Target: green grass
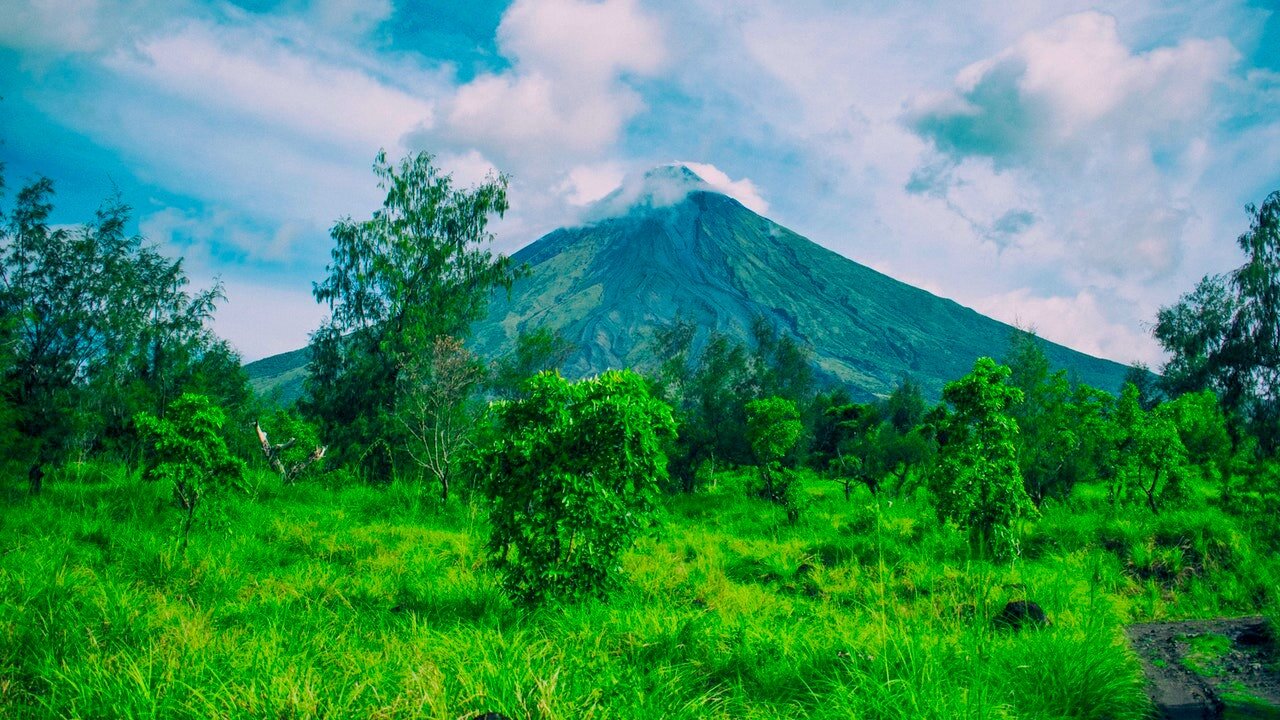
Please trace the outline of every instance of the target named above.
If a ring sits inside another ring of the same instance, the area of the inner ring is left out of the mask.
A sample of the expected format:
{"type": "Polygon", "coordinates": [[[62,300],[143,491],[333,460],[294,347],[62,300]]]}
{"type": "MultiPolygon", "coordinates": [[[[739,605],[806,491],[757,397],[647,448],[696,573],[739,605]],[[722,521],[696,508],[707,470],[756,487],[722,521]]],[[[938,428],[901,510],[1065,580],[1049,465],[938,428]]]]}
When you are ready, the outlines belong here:
{"type": "Polygon", "coordinates": [[[167,491],[111,467],[54,478],[41,498],[11,493],[0,516],[0,718],[465,718],[495,710],[516,718],[1141,718],[1147,711],[1138,664],[1123,641],[1122,626],[1132,621],[1246,612],[1275,605],[1276,555],[1252,544],[1230,517],[1209,508],[1154,517],[1136,510],[1113,517],[1088,496],[1046,508],[1042,518],[1022,529],[1022,556],[999,564],[974,555],[960,531],[937,523],[928,505],[914,499],[876,500],[864,492],[846,504],[838,484],[808,479],[800,489],[803,514],[790,525],[783,509],[745,496],[743,475],[721,475],[714,492],[669,498],[664,520],[623,558],[621,587],[609,602],[529,610],[511,605],[482,552],[487,531],[483,507],[458,502],[439,508],[430,489],[399,483],[383,488],[300,485],[283,488],[264,475],[253,498],[230,498],[203,514],[185,558],[176,551],[177,513],[167,491]],[[1043,605],[1053,624],[1043,629],[996,631],[991,620],[1007,601],[1027,597],[1043,605]]]}
{"type": "Polygon", "coordinates": [[[1223,660],[1232,648],[1232,642],[1230,638],[1216,633],[1205,633],[1180,638],[1188,643],[1189,649],[1182,659],[1183,666],[1195,673],[1207,677],[1217,677],[1223,673],[1223,660]]]}

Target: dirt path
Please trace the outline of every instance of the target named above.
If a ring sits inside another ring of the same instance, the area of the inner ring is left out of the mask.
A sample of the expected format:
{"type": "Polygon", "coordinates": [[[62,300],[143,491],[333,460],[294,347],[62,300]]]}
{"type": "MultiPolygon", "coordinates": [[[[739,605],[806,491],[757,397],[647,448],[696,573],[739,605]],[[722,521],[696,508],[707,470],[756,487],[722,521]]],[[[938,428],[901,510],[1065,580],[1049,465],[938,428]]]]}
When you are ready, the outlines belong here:
{"type": "Polygon", "coordinates": [[[1127,631],[1131,645],[1140,658],[1147,680],[1148,692],[1162,717],[1168,720],[1201,720],[1250,718],[1280,720],[1280,655],[1267,623],[1260,617],[1133,625],[1127,631]]]}

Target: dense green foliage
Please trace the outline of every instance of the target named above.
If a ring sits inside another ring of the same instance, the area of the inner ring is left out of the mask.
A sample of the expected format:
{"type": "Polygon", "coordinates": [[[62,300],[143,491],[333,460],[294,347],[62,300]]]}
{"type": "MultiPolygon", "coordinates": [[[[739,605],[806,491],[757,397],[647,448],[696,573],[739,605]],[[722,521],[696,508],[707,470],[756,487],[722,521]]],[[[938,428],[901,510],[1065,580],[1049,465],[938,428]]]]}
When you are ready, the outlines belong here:
{"type": "Polygon", "coordinates": [[[206,328],[222,288],[190,293],[181,260],[168,259],[139,237],[127,233],[130,209],[116,196],[104,203],[91,223],[76,227],[51,225],[53,183],[39,177],[18,191],[11,209],[0,212],[0,337],[4,346],[4,409],[20,439],[17,449],[25,464],[31,492],[39,492],[45,474],[76,455],[104,452],[136,462],[139,440],[131,419],[139,412],[158,414],[181,393],[189,391],[211,395],[219,404],[244,407],[250,400],[237,355],[206,328]]]}
{"type": "Polygon", "coordinates": [[[788,483],[779,478],[780,462],[795,446],[804,430],[796,404],[788,399],[777,397],[768,397],[750,401],[745,407],[747,420],[746,425],[747,438],[761,475],[762,483],[761,493],[763,497],[778,502],[786,502],[788,483]]]}
{"type": "Polygon", "coordinates": [[[521,331],[515,339],[514,348],[495,362],[487,384],[492,393],[500,399],[511,399],[519,395],[525,380],[539,373],[547,371],[559,371],[576,347],[559,332],[544,327],[529,331],[521,331]]]}
{"type": "Polygon", "coordinates": [[[1172,357],[1163,370],[1166,388],[1172,393],[1209,389],[1218,394],[1229,418],[1248,422],[1264,451],[1272,452],[1280,446],[1280,191],[1271,193],[1259,208],[1249,204],[1250,228],[1237,239],[1246,262],[1227,276],[1206,276],[1192,292],[1185,295],[1174,305],[1160,310],[1153,333],[1172,357]]]}
{"type": "Polygon", "coordinates": [[[415,153],[392,165],[381,152],[374,162],[374,172],[386,194],[382,207],[368,220],[341,219],[330,231],[335,244],[326,279],[314,286],[315,299],[328,305],[332,315],[312,336],[305,409],[318,423],[340,462],[361,465],[377,474],[388,474],[394,466],[402,435],[400,424],[395,421],[401,372],[421,348],[429,347],[440,337],[465,337],[471,322],[482,314],[491,288],[510,285],[517,272],[509,257],[493,255],[486,247],[493,238],[486,226],[491,215],[501,216],[507,208],[505,176],[492,177],[473,189],[456,189],[451,176],[434,167],[431,154],[415,153]]]}
{"type": "Polygon", "coordinates": [[[1110,459],[1111,443],[1108,420],[1113,400],[1112,395],[1084,386],[1073,386],[1064,370],[1052,371],[1041,342],[1030,332],[1016,331],[1012,337],[1007,363],[1010,368],[1009,385],[1021,391],[1022,397],[1010,407],[1009,413],[1019,430],[1016,443],[1019,467],[1027,493],[1037,505],[1049,497],[1065,498],[1077,483],[1095,480],[1110,459]]]}
{"type": "Polygon", "coordinates": [[[495,426],[489,446],[480,448],[477,464],[485,478],[484,491],[491,503],[490,517],[493,526],[489,545],[504,572],[506,586],[519,600],[534,603],[549,599],[571,600],[605,594],[611,587],[619,557],[646,524],[667,471],[662,442],[676,431],[669,407],[651,395],[642,377],[624,370],[571,384],[555,373],[542,373],[528,380],[519,399],[498,403],[493,409],[495,426]]]}
{"type": "Polygon", "coordinates": [[[1033,511],[1017,462],[1018,424],[1009,414],[1012,407],[1023,399],[1022,392],[1006,383],[1011,371],[988,358],[979,358],[970,374],[946,386],[943,395],[953,410],[942,423],[937,461],[931,470],[930,485],[935,495],[939,516],[954,521],[969,531],[982,543],[1003,554],[1013,551],[1012,525],[1016,519],[1033,511]]]}
{"type": "Polygon", "coordinates": [[[182,529],[181,547],[185,550],[196,511],[210,494],[234,486],[243,475],[245,465],[230,454],[221,433],[225,418],[221,410],[210,404],[208,397],[187,393],[173,402],[164,417],[157,417],[148,413],[140,413],[136,420],[150,449],[143,471],[143,478],[172,487],[174,501],[185,513],[182,529]]]}

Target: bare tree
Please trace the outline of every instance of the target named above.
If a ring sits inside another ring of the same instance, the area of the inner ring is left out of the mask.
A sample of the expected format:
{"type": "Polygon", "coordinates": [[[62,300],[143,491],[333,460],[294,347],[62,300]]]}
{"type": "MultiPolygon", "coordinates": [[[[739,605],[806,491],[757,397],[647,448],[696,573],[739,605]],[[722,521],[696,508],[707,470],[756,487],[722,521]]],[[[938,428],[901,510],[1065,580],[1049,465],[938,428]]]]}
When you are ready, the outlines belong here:
{"type": "Polygon", "coordinates": [[[398,409],[397,416],[410,435],[407,451],[412,459],[440,483],[442,501],[448,501],[450,484],[460,453],[468,443],[470,426],[467,401],[484,376],[484,368],[456,337],[440,336],[435,338],[427,350],[402,362],[400,369],[398,409]]]}

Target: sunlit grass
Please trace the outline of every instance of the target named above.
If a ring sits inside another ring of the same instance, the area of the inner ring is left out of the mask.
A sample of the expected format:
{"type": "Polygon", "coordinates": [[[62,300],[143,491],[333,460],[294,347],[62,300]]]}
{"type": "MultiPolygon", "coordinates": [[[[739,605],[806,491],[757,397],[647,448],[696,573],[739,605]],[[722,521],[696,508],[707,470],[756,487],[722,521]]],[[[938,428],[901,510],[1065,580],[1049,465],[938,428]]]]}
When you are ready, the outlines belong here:
{"type": "Polygon", "coordinates": [[[1046,508],[1042,518],[1022,529],[1020,557],[997,563],[974,555],[961,532],[939,524],[923,501],[872,497],[863,490],[846,504],[838,484],[810,478],[801,487],[803,513],[793,525],[780,507],[746,497],[743,474],[722,475],[713,492],[669,498],[664,519],[622,559],[623,584],[609,602],[531,610],[511,605],[483,554],[487,530],[483,508],[456,501],[446,508],[410,482],[381,487],[277,486],[260,477],[254,498],[230,498],[207,510],[184,557],[176,543],[178,520],[164,489],[107,466],[53,481],[40,498],[10,496],[0,527],[0,717],[464,718],[495,710],[514,718],[1139,718],[1147,711],[1137,663],[1123,643],[1122,626],[1130,621],[1274,609],[1277,561],[1270,549],[1256,547],[1230,516],[1209,507],[1152,517],[1144,511],[1117,514],[1088,496],[1046,508]],[[997,631],[991,621],[1009,600],[1035,599],[1052,619],[1047,627],[997,631]]]}

